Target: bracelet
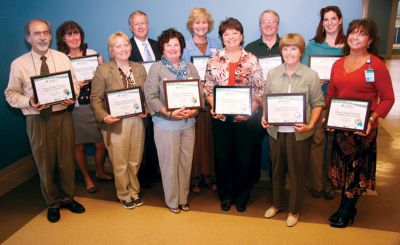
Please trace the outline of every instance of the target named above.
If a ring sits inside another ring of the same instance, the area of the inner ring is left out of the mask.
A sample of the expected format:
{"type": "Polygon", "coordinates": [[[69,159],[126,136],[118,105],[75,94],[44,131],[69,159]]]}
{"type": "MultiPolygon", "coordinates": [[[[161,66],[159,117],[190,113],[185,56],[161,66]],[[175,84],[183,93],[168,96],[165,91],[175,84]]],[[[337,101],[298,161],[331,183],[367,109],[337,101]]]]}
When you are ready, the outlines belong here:
{"type": "Polygon", "coordinates": [[[375,121],[373,117],[371,116],[369,119],[369,121],[373,124],[375,121]]]}
{"type": "Polygon", "coordinates": [[[172,117],[173,111],[170,111],[168,115],[168,119],[172,119],[172,117]]]}

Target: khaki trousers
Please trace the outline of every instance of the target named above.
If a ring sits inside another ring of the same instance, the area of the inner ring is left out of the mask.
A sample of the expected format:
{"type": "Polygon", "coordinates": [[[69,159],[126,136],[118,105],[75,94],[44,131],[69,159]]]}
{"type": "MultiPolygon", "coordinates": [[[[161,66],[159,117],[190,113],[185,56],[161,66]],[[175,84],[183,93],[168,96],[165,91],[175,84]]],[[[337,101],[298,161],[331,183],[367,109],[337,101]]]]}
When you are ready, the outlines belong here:
{"type": "Polygon", "coordinates": [[[137,176],[142,159],[144,146],[144,139],[145,131],[143,122],[140,117],[130,117],[128,118],[121,119],[121,130],[110,132],[106,130],[102,130],[103,137],[113,168],[116,190],[118,199],[123,200],[127,200],[138,197],[138,193],[140,192],[140,185],[137,176]]]}
{"type": "Polygon", "coordinates": [[[187,129],[179,130],[171,130],[171,131],[162,129],[154,125],[154,130],[155,140],[160,166],[162,181],[164,192],[166,205],[170,208],[176,208],[181,204],[188,204],[187,198],[189,193],[191,168],[192,164],[195,138],[195,125],[187,129]]]}
{"type": "Polygon", "coordinates": [[[48,207],[58,208],[61,204],[71,202],[74,192],[74,180],[75,176],[74,161],[74,134],[71,111],[65,110],[61,112],[55,112],[45,118],[38,115],[31,115],[26,117],[26,122],[27,132],[31,147],[32,152],[39,174],[42,194],[48,207]]]}

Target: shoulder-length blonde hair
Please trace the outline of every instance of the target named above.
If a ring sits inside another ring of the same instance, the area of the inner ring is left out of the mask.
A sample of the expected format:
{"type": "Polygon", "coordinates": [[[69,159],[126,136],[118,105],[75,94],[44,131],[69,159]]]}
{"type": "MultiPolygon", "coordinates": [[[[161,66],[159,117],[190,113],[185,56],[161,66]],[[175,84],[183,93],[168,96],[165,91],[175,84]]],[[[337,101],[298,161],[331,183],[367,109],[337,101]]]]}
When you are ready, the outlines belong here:
{"type": "Polygon", "coordinates": [[[208,32],[209,32],[213,29],[214,23],[212,16],[207,9],[201,7],[197,7],[192,9],[189,15],[187,23],[187,28],[192,34],[193,32],[193,23],[197,20],[201,19],[205,19],[208,23],[208,32]]]}

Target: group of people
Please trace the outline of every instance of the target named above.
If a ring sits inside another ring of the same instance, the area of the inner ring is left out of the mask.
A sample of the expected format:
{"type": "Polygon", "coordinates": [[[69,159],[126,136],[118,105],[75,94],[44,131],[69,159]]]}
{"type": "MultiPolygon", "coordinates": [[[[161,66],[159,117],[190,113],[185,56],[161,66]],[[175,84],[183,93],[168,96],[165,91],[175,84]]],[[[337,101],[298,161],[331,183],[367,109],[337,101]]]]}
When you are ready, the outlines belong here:
{"type": "Polygon", "coordinates": [[[84,207],[73,199],[74,174],[74,157],[83,175],[88,192],[96,192],[97,188],[87,169],[84,148],[86,143],[95,143],[96,178],[114,181],[118,198],[124,208],[130,209],[143,205],[139,186],[155,179],[159,164],[166,206],[173,213],[190,210],[188,199],[189,192],[199,193],[201,180],[218,194],[222,211],[229,211],[234,203],[238,212],[245,212],[252,187],[259,180],[262,143],[266,133],[270,156],[273,192],[273,203],[265,212],[265,218],[271,218],[287,206],[288,214],[286,224],[290,227],[297,225],[305,186],[315,198],[323,196],[329,200],[335,198],[332,189],[342,189],[340,208],[329,218],[332,227],[345,227],[354,220],[357,211],[355,205],[359,197],[369,189],[375,189],[376,145],[378,117],[385,118],[394,102],[394,94],[390,76],[384,64],[378,56],[378,39],[376,23],[369,19],[353,20],[344,36],[341,10],[335,6],[329,6],[321,9],[315,37],[306,46],[303,37],[295,32],[278,36],[280,20],[278,13],[272,10],[263,11],[259,18],[260,38],[244,47],[244,30],[239,20],[229,17],[219,24],[218,33],[222,43],[207,36],[214,24],[211,14],[205,8],[194,8],[189,15],[187,26],[193,37],[185,41],[182,33],[172,28],[164,30],[156,41],[148,38],[148,16],[142,11],[133,11],[128,20],[133,35],[131,39],[122,32],[113,33],[108,39],[109,63],[98,56],[99,65],[91,81],[73,81],[77,101],[67,100],[52,106],[38,104],[34,99],[30,77],[72,69],[69,59],[97,53],[87,48],[82,28],[74,21],[66,21],[57,30],[57,51],[50,49],[51,29],[47,21],[39,19],[30,20],[25,27],[26,39],[33,49],[11,63],[10,78],[5,94],[10,105],[21,109],[27,120],[27,131],[33,154],[40,176],[42,192],[48,207],[48,220],[55,223],[60,219],[59,208],[67,208],[76,213],[85,212],[84,207]],[[363,132],[351,132],[344,130],[326,130],[323,125],[332,97],[367,99],[371,101],[367,131],[363,132]],[[305,93],[306,122],[288,126],[274,126],[268,123],[266,111],[266,96],[274,93],[305,93]],[[183,79],[205,79],[200,84],[206,104],[200,109],[181,108],[172,110],[167,109],[163,84],[165,80],[179,80],[183,79]],[[214,112],[214,86],[251,86],[251,115],[225,115],[214,112]],[[138,116],[118,118],[108,113],[105,98],[105,92],[141,87],[145,96],[145,111],[138,116]],[[333,64],[330,81],[320,80],[318,73],[307,66],[309,55],[344,55],[333,64]],[[258,57],[281,55],[283,63],[269,71],[265,81],[258,57]],[[192,56],[209,56],[204,78],[200,78],[195,66],[190,62],[192,56]],[[105,148],[113,167],[113,176],[104,172],[105,148]],[[285,204],[285,176],[289,177],[289,204],[285,204]],[[148,71],[140,62],[154,61],[148,71]],[[216,183],[211,179],[215,168],[216,183]]]}

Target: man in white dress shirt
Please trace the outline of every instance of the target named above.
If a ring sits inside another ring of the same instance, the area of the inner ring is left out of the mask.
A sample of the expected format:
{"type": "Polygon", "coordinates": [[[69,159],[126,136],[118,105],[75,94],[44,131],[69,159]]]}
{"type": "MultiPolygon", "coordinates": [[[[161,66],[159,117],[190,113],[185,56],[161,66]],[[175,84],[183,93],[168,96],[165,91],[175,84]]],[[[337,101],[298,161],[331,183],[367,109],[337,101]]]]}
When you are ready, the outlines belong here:
{"type": "Polygon", "coordinates": [[[131,55],[129,59],[136,62],[153,61],[160,60],[161,56],[158,46],[158,42],[152,39],[148,39],[148,33],[149,27],[148,16],[143,12],[138,10],[133,12],[129,17],[129,23],[130,29],[133,35],[134,36],[130,39],[132,47],[131,55]]]}

